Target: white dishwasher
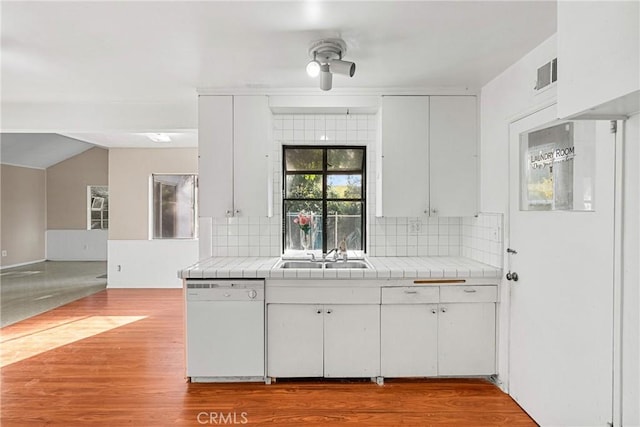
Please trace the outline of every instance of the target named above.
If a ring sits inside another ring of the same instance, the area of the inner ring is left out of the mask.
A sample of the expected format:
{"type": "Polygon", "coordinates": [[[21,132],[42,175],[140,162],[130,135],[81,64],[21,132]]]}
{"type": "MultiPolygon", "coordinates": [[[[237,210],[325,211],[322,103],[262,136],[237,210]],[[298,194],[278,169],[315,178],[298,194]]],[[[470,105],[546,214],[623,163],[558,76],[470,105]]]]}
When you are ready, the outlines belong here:
{"type": "Polygon", "coordinates": [[[186,374],[194,382],[241,381],[261,381],[265,379],[264,279],[186,279],[186,310],[185,314],[186,330],[186,374]]]}

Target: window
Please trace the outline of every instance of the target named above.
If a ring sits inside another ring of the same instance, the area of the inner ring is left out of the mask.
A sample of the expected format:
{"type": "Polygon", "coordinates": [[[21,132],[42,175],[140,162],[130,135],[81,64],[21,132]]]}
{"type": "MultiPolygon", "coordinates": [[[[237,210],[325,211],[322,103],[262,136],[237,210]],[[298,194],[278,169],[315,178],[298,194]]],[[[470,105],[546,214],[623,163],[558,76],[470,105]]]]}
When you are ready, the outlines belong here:
{"type": "Polygon", "coordinates": [[[191,239],[196,237],[196,199],[197,179],[196,175],[164,175],[154,174],[152,178],[153,192],[153,239],[191,239]]]}
{"type": "Polygon", "coordinates": [[[586,120],[558,124],[522,133],[520,137],[520,210],[546,211],[561,210],[591,211],[595,209],[595,168],[596,122],[586,120]]]}
{"type": "Polygon", "coordinates": [[[87,203],[88,207],[87,212],[87,229],[99,229],[103,230],[108,229],[109,216],[108,203],[109,198],[108,195],[108,186],[87,186],[87,203]]]}
{"type": "Polygon", "coordinates": [[[366,212],[365,193],[365,177],[366,147],[308,146],[283,146],[283,252],[316,250],[324,253],[338,246],[344,239],[347,249],[363,251],[365,246],[364,236],[366,212]]]}

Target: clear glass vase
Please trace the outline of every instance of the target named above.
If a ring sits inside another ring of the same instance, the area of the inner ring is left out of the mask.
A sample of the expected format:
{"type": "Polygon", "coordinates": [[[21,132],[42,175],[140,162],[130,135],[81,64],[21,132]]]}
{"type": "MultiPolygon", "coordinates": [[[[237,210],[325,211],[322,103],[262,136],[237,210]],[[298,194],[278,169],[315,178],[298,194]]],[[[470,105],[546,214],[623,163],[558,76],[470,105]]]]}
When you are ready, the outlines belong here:
{"type": "Polygon", "coordinates": [[[310,249],[311,247],[311,236],[309,231],[300,230],[300,241],[302,249],[306,251],[310,249]]]}

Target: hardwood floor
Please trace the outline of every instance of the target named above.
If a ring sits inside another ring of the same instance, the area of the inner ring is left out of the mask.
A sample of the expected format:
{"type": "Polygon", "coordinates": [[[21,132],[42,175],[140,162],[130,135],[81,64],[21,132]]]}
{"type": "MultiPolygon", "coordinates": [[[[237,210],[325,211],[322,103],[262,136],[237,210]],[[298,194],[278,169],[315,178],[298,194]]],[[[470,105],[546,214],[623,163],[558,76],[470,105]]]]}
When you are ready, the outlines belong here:
{"type": "Polygon", "coordinates": [[[141,290],[107,290],[2,329],[2,348],[1,423],[2,427],[35,425],[168,426],[289,424],[294,425],[315,425],[358,424],[370,426],[396,425],[531,426],[535,424],[508,396],[487,381],[455,379],[435,380],[387,380],[382,388],[370,382],[350,381],[279,381],[274,384],[189,384],[183,376],[184,367],[182,290],[145,289],[141,290]]]}

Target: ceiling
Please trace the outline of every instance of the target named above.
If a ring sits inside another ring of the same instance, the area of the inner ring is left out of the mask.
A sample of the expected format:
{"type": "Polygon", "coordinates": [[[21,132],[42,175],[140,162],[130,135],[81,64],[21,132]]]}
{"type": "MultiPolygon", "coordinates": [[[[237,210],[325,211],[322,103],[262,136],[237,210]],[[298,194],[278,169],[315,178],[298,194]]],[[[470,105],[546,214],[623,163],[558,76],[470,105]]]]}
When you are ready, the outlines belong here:
{"type": "Polygon", "coordinates": [[[93,145],[82,141],[55,134],[7,133],[0,134],[0,156],[3,164],[41,169],[45,169],[71,157],[79,154],[93,147],[93,145]]]}
{"type": "MultiPolygon", "coordinates": [[[[153,104],[192,105],[196,100],[197,88],[272,91],[287,89],[321,92],[316,81],[306,75],[307,52],[310,41],[325,37],[342,37],[347,43],[346,59],[357,63],[355,77],[334,76],[334,90],[374,88],[378,90],[448,88],[477,90],[556,31],[556,2],[538,1],[308,1],[236,1],[48,2],[2,2],[2,109],[10,112],[13,105],[153,104]]],[[[107,146],[152,145],[131,131],[98,129],[80,134],[70,129],[48,129],[107,146]]],[[[186,132],[191,144],[196,145],[195,134],[186,132]]]]}

